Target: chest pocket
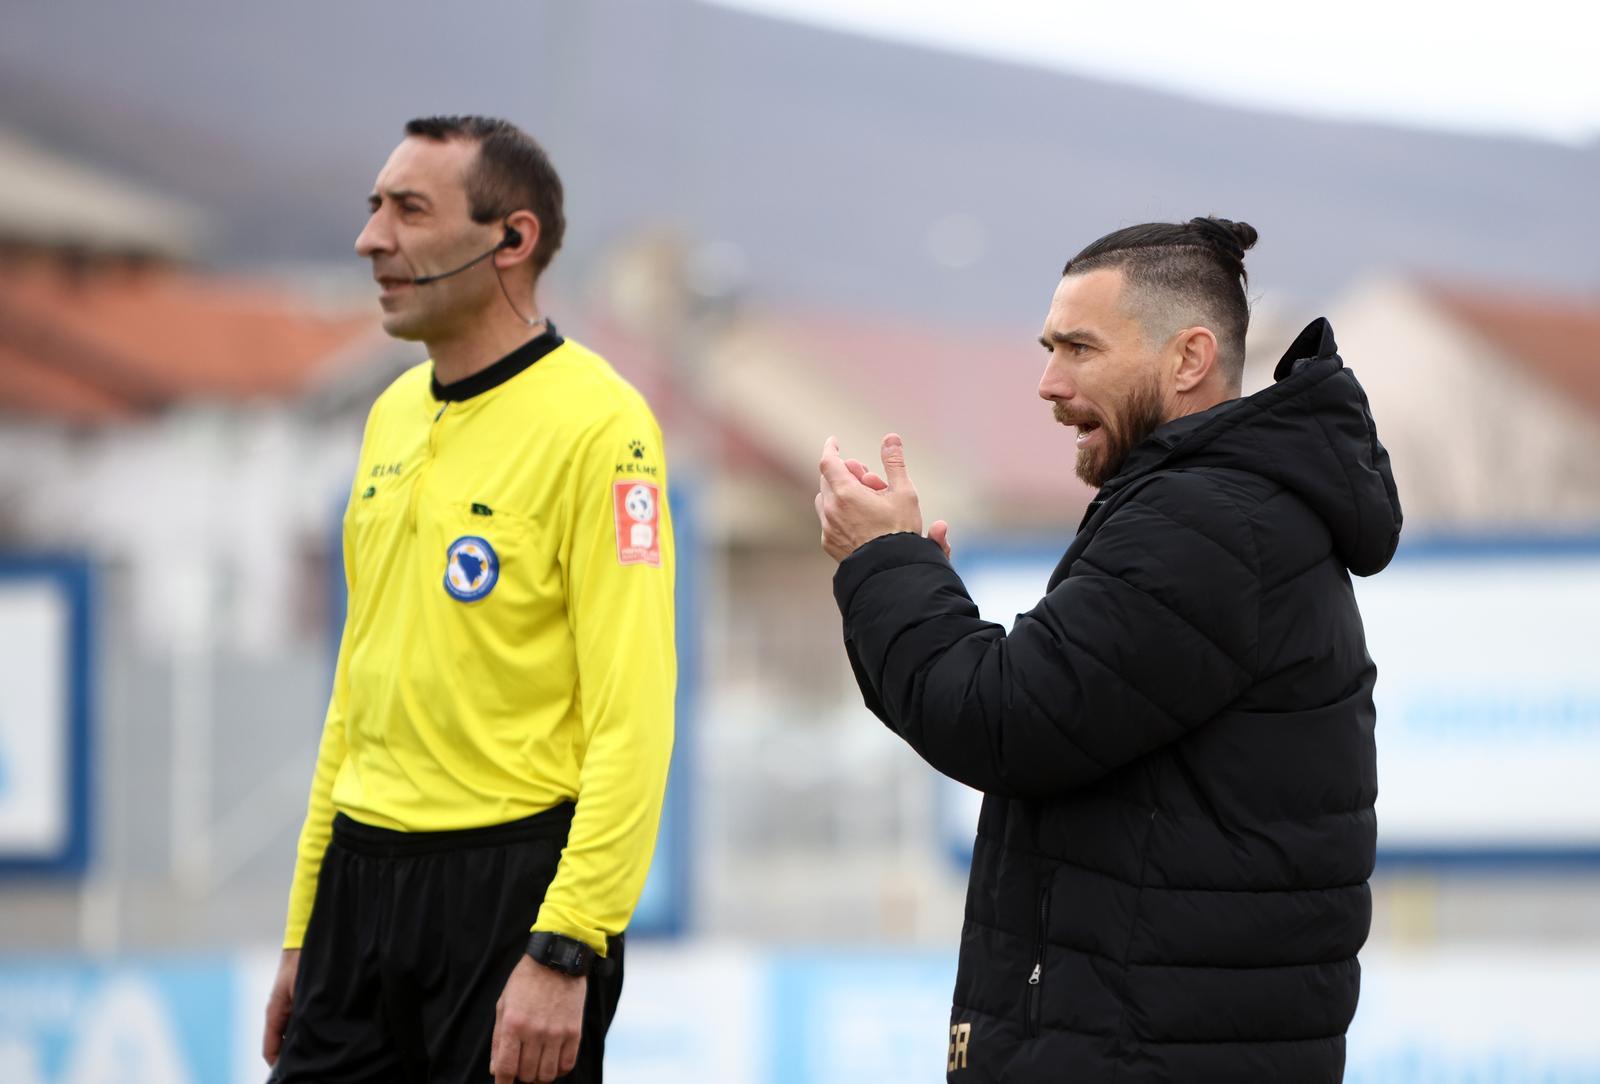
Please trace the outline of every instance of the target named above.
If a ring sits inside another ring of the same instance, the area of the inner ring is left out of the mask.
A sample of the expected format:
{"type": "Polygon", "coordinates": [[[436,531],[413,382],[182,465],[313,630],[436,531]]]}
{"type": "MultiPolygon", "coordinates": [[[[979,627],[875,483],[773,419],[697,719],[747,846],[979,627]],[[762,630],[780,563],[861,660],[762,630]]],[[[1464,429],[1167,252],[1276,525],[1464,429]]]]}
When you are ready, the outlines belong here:
{"type": "Polygon", "coordinates": [[[416,584],[425,599],[418,611],[430,666],[444,663],[454,688],[468,689],[477,709],[490,715],[515,716],[531,703],[552,702],[569,695],[574,662],[557,557],[557,530],[540,520],[469,502],[443,502],[429,507],[425,501],[418,515],[416,584]]]}
{"type": "Polygon", "coordinates": [[[418,540],[422,575],[434,574],[437,596],[453,605],[492,610],[501,618],[495,624],[514,625],[536,617],[560,600],[556,550],[551,532],[540,521],[481,502],[453,501],[430,506],[425,500],[418,516],[418,540]]]}

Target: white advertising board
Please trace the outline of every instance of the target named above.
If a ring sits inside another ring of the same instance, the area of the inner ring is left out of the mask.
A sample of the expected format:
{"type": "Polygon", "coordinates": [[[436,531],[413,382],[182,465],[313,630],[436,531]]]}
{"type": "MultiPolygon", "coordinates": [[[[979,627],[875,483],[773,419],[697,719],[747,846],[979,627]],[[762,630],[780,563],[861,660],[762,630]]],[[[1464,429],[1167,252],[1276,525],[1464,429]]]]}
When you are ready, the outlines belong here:
{"type": "Polygon", "coordinates": [[[1385,849],[1576,849],[1600,851],[1600,668],[1600,554],[1594,553],[1427,556],[1425,552],[1399,561],[1382,575],[1355,583],[1371,654],[1378,664],[1379,836],[1385,849]]]}
{"type": "Polygon", "coordinates": [[[37,581],[0,582],[0,852],[10,857],[37,857],[56,852],[64,844],[68,828],[67,717],[67,616],[64,601],[52,583],[37,581]]]}
{"type": "MultiPolygon", "coordinates": [[[[1378,665],[1379,853],[1391,856],[1441,859],[1535,855],[1600,859],[1600,632],[1600,543],[1588,544],[1435,544],[1404,548],[1386,572],[1354,581],[1372,656],[1378,665]]],[[[1060,552],[982,549],[957,561],[964,580],[984,617],[1009,626],[1040,599],[1060,552]]],[[[941,829],[951,849],[969,848],[977,801],[971,792],[951,782],[943,792],[941,829]]]]}
{"type": "Polygon", "coordinates": [[[0,561],[0,872],[80,868],[85,860],[87,721],[87,571],[81,563],[54,560],[0,561]]]}

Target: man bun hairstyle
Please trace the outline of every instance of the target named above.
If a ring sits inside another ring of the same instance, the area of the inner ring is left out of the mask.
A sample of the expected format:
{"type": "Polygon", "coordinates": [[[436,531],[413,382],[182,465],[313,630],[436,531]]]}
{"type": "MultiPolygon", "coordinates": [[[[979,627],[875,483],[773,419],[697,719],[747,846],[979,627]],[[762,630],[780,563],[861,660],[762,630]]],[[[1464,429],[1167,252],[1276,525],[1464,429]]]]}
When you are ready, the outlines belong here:
{"type": "Polygon", "coordinates": [[[1212,329],[1219,341],[1219,362],[1232,387],[1241,385],[1250,308],[1245,293],[1249,278],[1242,259],[1258,238],[1258,232],[1247,223],[1207,216],[1194,218],[1183,224],[1149,223],[1127,227],[1102,237],[1084,248],[1063,267],[1063,277],[1104,269],[1121,269],[1134,296],[1129,299],[1150,338],[1163,338],[1184,327],[1199,324],[1212,329]]]}
{"type": "Polygon", "coordinates": [[[445,115],[414,118],[405,125],[405,135],[442,142],[457,138],[477,143],[479,152],[465,179],[470,215],[474,222],[486,224],[502,221],[517,210],[529,210],[540,220],[539,236],[530,258],[536,276],[543,273],[562,244],[565,230],[562,184],[543,147],[519,127],[504,119],[475,115],[445,115]]]}

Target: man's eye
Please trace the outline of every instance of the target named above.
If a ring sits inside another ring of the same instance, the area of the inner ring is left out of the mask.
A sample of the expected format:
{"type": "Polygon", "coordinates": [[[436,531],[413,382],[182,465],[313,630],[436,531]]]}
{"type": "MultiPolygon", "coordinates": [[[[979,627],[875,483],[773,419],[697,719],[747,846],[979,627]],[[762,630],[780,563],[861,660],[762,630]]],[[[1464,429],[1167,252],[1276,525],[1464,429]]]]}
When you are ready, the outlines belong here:
{"type": "Polygon", "coordinates": [[[1068,344],[1070,350],[1076,356],[1081,356],[1088,351],[1088,345],[1081,342],[1073,342],[1068,344]]]}

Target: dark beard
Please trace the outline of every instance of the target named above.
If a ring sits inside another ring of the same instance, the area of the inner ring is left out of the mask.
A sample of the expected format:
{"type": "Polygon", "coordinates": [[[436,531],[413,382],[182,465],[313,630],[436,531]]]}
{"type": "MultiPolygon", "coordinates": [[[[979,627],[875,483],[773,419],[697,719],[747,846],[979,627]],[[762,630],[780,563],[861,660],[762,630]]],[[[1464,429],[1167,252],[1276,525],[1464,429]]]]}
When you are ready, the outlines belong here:
{"type": "Polygon", "coordinates": [[[1106,440],[1102,448],[1079,450],[1076,463],[1076,475],[1088,485],[1098,490],[1119,472],[1133,449],[1166,421],[1158,385],[1152,380],[1132,393],[1113,425],[1102,425],[1106,440]]]}

